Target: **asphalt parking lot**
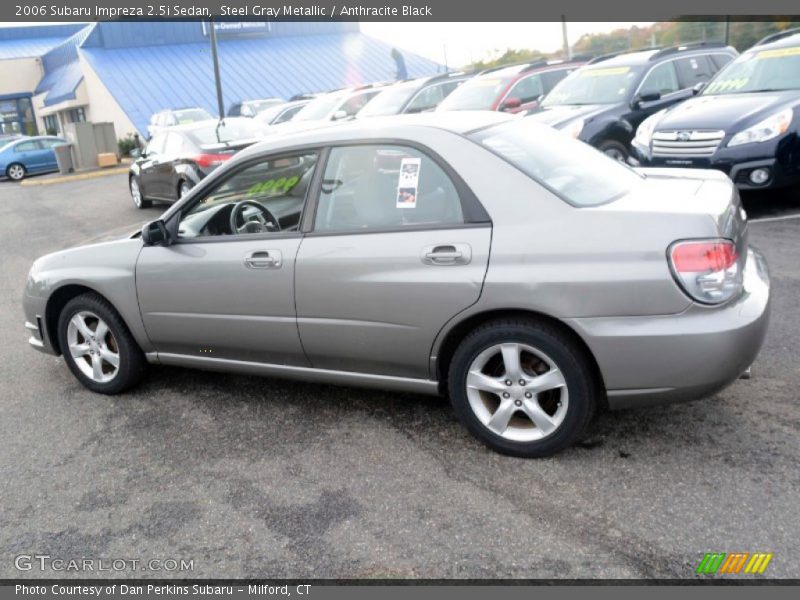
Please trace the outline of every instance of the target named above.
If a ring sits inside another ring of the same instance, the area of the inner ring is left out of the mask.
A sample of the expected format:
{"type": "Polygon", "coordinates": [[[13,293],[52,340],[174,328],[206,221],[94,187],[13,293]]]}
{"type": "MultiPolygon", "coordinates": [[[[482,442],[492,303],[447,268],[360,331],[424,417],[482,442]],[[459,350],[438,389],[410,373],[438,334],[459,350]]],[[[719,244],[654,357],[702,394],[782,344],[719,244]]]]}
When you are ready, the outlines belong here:
{"type": "Polygon", "coordinates": [[[767,576],[796,578],[800,572],[800,348],[800,218],[783,218],[800,212],[800,199],[790,195],[747,198],[751,224],[751,242],[766,252],[773,278],[773,317],[766,344],[749,380],[741,380],[717,396],[694,403],[600,415],[583,444],[545,461],[501,457],[478,444],[456,421],[445,399],[156,367],[132,393],[110,398],[83,389],[60,360],[28,349],[20,302],[26,274],[35,257],[114,232],[124,233],[159,215],[161,208],[136,211],[128,196],[124,174],[97,179],[30,188],[0,180],[0,376],[0,579],[73,574],[15,570],[14,556],[42,553],[61,558],[193,559],[193,572],[123,572],[118,575],[170,577],[275,577],[570,578],[691,577],[705,551],[773,552],[767,576]]]}

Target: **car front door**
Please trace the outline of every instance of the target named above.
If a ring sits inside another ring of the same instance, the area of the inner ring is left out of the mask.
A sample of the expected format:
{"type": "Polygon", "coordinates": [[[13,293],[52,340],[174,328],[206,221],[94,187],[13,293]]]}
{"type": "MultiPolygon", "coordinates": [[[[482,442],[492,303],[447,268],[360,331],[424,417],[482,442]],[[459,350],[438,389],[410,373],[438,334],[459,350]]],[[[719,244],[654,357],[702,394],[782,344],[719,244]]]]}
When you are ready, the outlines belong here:
{"type": "Polygon", "coordinates": [[[306,152],[297,155],[255,159],[230,174],[180,208],[174,218],[180,218],[176,243],[169,246],[143,247],[136,268],[137,292],[141,313],[149,338],[165,361],[189,358],[202,361],[229,360],[297,366],[308,366],[297,331],[294,292],[295,259],[301,240],[299,222],[318,157],[317,152],[306,152]]]}
{"type": "Polygon", "coordinates": [[[631,111],[625,118],[631,123],[634,132],[647,117],[661,110],[688,98],[692,95],[692,90],[682,88],[678,78],[674,59],[654,66],[644,78],[634,98],[631,111]],[[658,94],[658,100],[638,100],[642,97],[649,94],[658,94]]]}
{"type": "Polygon", "coordinates": [[[365,144],[332,148],[327,162],[316,207],[312,230],[306,235],[298,254],[295,277],[298,324],[301,340],[313,367],[403,377],[430,378],[430,352],[435,336],[449,319],[478,300],[487,267],[492,226],[474,196],[458,178],[426,151],[403,145],[365,144]]]}

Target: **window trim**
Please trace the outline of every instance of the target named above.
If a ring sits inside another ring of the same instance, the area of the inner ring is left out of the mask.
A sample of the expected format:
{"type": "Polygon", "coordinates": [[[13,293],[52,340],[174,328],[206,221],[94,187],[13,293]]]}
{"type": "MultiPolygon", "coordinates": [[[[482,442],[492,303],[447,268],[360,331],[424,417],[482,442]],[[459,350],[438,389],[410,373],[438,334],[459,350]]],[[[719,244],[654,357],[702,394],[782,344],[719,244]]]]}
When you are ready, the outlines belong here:
{"type": "Polygon", "coordinates": [[[316,191],[315,186],[321,184],[320,167],[324,155],[327,163],[327,148],[315,145],[307,148],[293,148],[274,153],[260,155],[249,159],[231,169],[210,186],[210,190],[206,190],[207,186],[194,188],[199,193],[186,195],[186,201],[174,204],[174,211],[166,217],[167,227],[173,239],[175,244],[186,244],[209,243],[255,240],[267,240],[300,238],[304,235],[303,228],[304,221],[309,208],[310,199],[316,191]],[[202,236],[191,238],[182,238],[177,235],[179,224],[184,215],[212,191],[239,173],[261,162],[282,158],[286,158],[312,152],[316,152],[318,158],[314,168],[315,170],[303,201],[303,206],[296,231],[267,232],[256,234],[240,234],[209,236],[202,236]]]}
{"type": "Polygon", "coordinates": [[[310,201],[314,205],[305,207],[309,215],[307,222],[303,223],[302,232],[309,237],[381,233],[406,232],[450,229],[473,228],[477,226],[492,226],[491,218],[476,196],[456,171],[437,153],[423,144],[409,140],[387,138],[373,139],[357,139],[328,144],[324,164],[317,163],[321,166],[317,188],[313,189],[314,195],[310,201]],[[464,219],[464,223],[402,226],[370,229],[315,230],[315,225],[322,182],[331,151],[336,148],[356,146],[388,146],[404,146],[417,150],[437,164],[454,185],[459,198],[464,219]]]}

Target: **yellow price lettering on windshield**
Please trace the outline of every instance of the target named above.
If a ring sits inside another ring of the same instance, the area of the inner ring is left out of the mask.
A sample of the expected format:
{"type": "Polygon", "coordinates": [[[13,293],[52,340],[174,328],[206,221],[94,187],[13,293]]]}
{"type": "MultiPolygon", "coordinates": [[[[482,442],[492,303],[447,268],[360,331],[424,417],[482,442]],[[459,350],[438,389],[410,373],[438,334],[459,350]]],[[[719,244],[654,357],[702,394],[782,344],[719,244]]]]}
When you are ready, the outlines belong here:
{"type": "Polygon", "coordinates": [[[630,67],[608,67],[610,68],[589,69],[582,71],[577,71],[581,77],[596,77],[620,75],[630,72],[630,67]]]}
{"type": "Polygon", "coordinates": [[[749,78],[744,78],[732,79],[713,81],[707,88],[707,92],[731,91],[741,89],[749,82],[749,78]]]}
{"type": "Polygon", "coordinates": [[[266,195],[278,195],[287,194],[301,179],[297,176],[293,176],[288,178],[282,177],[276,180],[270,179],[264,182],[257,182],[249,188],[246,194],[247,196],[266,195]]]}
{"type": "Polygon", "coordinates": [[[792,48],[787,48],[761,51],[756,54],[756,59],[762,59],[779,58],[787,56],[793,56],[800,55],[800,47],[794,47],[792,48]]]}

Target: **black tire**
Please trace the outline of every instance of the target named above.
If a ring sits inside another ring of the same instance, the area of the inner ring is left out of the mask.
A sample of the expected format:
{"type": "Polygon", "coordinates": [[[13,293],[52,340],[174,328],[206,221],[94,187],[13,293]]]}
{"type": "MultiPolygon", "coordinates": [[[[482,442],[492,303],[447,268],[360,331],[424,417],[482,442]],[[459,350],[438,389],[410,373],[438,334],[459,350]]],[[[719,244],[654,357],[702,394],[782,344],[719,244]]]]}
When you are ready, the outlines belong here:
{"type": "Polygon", "coordinates": [[[8,165],[6,169],[6,176],[10,179],[14,181],[21,181],[27,174],[27,170],[23,164],[19,163],[13,163],[8,165]]]}
{"type": "Polygon", "coordinates": [[[96,293],[85,293],[74,298],[67,303],[59,316],[58,325],[58,334],[59,342],[66,364],[78,380],[86,387],[94,392],[111,395],[119,393],[137,384],[144,375],[147,363],[144,354],[120,316],[110,303],[96,293]],[[69,321],[77,314],[86,311],[91,312],[106,323],[116,345],[119,357],[119,366],[115,376],[109,382],[98,382],[87,376],[77,364],[69,349],[67,333],[69,321]]]}
{"type": "Polygon", "coordinates": [[[591,420],[598,402],[599,386],[595,379],[592,364],[581,347],[560,329],[546,322],[523,319],[506,319],[489,322],[477,328],[464,338],[454,353],[449,369],[448,378],[449,395],[456,415],[471,433],[490,448],[507,455],[529,458],[550,456],[572,445],[582,436],[591,420]],[[514,343],[527,345],[542,351],[554,362],[563,375],[568,392],[566,412],[560,425],[549,435],[534,441],[514,441],[497,434],[484,425],[472,409],[467,393],[467,375],[472,364],[482,352],[500,343],[514,343]]]}
{"type": "Polygon", "coordinates": [[[152,207],[152,201],[146,198],[139,178],[135,176],[131,176],[129,179],[129,188],[134,205],[139,209],[144,209],[152,207]],[[138,199],[137,201],[136,189],[138,189],[138,199]]]}
{"type": "Polygon", "coordinates": [[[598,149],[607,155],[623,162],[627,162],[630,155],[629,149],[623,144],[614,140],[606,140],[599,145],[598,149]]]}

